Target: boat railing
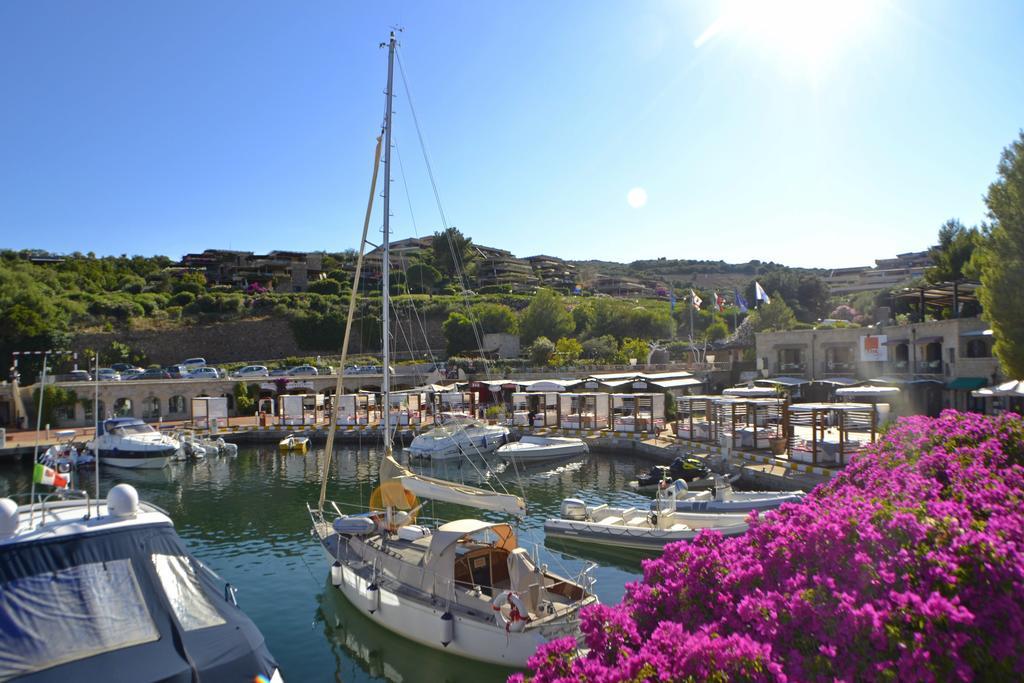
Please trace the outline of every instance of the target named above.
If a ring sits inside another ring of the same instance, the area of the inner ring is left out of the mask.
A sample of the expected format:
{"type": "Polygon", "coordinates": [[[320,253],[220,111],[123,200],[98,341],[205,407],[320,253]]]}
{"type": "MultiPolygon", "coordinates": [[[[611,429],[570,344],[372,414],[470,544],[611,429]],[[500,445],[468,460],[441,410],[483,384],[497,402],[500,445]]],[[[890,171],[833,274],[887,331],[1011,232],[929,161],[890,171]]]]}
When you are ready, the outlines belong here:
{"type": "Polygon", "coordinates": [[[86,508],[86,519],[90,519],[92,512],[92,504],[91,499],[87,491],[83,490],[59,488],[49,492],[23,493],[16,493],[9,497],[22,505],[29,504],[29,529],[35,528],[35,517],[38,509],[40,516],[38,524],[45,524],[47,511],[52,513],[53,508],[60,507],[74,507],[84,503],[86,508]],[[25,503],[19,502],[26,499],[25,503]]]}

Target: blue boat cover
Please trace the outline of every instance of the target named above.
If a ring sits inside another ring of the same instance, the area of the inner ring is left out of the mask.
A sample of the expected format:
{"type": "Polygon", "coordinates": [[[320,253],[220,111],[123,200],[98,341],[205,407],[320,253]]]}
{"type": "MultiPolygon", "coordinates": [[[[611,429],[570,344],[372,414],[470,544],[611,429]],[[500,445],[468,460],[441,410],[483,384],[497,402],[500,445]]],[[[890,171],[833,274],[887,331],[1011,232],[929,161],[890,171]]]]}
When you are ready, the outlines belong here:
{"type": "Polygon", "coordinates": [[[255,624],[227,597],[223,582],[192,558],[170,524],[149,524],[7,546],[0,555],[0,680],[45,681],[235,681],[251,683],[260,675],[270,679],[277,666],[255,624]]]}

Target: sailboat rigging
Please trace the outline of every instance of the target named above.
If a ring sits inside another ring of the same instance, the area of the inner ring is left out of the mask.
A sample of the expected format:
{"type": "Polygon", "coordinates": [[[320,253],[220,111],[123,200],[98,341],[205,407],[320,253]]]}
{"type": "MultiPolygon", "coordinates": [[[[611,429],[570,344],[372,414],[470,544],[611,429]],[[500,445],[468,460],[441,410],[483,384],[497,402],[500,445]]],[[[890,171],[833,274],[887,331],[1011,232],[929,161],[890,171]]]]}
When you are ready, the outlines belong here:
{"type": "MultiPolygon", "coordinates": [[[[414,641],[461,656],[508,666],[523,666],[541,643],[563,636],[579,637],[579,610],[597,601],[588,572],[572,579],[555,574],[519,546],[515,529],[510,524],[463,518],[433,528],[415,523],[420,507],[417,497],[519,516],[526,514],[523,498],[414,473],[394,459],[390,394],[390,181],[393,81],[397,42],[393,31],[388,42],[388,74],[384,123],[377,144],[373,177],[353,283],[358,284],[377,177],[376,170],[383,156],[384,176],[383,200],[382,327],[383,344],[382,423],[384,450],[379,471],[380,486],[371,497],[368,513],[343,515],[337,504],[326,500],[337,405],[333,406],[318,506],[307,506],[315,535],[331,562],[331,581],[347,599],[384,627],[414,641]]],[[[358,286],[352,286],[341,364],[344,369],[358,286]]],[[[343,373],[339,373],[335,397],[341,396],[343,373]]]]}

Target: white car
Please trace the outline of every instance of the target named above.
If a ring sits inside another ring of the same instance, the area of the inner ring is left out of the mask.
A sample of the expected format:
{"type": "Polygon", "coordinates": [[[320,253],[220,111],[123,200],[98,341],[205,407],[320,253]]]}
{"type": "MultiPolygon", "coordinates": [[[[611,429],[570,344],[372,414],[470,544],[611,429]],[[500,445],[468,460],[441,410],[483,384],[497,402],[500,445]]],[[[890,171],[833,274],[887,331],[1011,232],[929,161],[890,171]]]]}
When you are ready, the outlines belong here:
{"type": "Polygon", "coordinates": [[[210,367],[200,367],[190,372],[187,376],[188,379],[220,379],[220,374],[217,369],[210,367]]]}
{"type": "Polygon", "coordinates": [[[258,365],[250,365],[241,368],[234,373],[234,376],[239,378],[248,377],[269,377],[269,372],[266,366],[258,365]]]}
{"type": "Polygon", "coordinates": [[[287,376],[317,376],[319,373],[317,369],[310,365],[301,365],[290,368],[286,373],[287,376]]]}
{"type": "Polygon", "coordinates": [[[204,358],[197,357],[187,359],[179,364],[180,365],[190,372],[203,367],[206,366],[206,362],[204,358]]]}

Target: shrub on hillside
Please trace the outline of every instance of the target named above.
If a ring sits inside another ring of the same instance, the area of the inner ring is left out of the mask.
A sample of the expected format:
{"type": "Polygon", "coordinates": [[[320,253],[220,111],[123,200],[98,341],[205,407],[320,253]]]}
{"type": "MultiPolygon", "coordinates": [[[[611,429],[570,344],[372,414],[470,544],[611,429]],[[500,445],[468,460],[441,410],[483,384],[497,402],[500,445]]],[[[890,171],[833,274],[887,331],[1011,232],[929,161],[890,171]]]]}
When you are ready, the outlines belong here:
{"type": "Polygon", "coordinates": [[[644,562],[643,580],[628,585],[622,604],[585,609],[581,625],[589,652],[573,660],[575,639],[563,638],[542,646],[530,662],[533,681],[774,680],[1020,680],[1024,675],[1024,651],[1018,646],[1024,633],[1024,469],[1024,421],[1013,413],[995,417],[947,411],[938,418],[903,418],[835,478],[812,491],[802,504],[790,504],[760,517],[752,513],[747,535],[726,540],[716,532],[704,532],[692,543],[669,544],[661,557],[644,562]]]}

